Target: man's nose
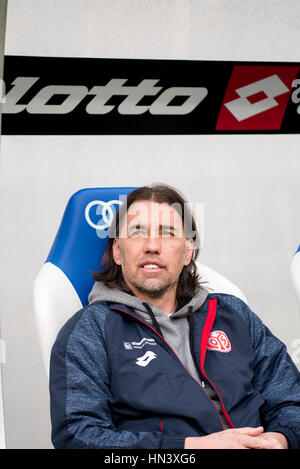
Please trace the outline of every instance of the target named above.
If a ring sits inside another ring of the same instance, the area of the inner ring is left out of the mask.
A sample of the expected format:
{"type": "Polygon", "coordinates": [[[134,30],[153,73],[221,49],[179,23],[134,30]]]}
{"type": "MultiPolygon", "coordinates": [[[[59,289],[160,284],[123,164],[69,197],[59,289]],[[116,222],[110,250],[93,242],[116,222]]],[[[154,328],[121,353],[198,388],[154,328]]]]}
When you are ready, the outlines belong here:
{"type": "Polygon", "coordinates": [[[161,251],[161,241],[159,236],[155,233],[150,233],[148,237],[146,239],[145,237],[144,248],[144,252],[153,252],[160,253],[161,251]]]}

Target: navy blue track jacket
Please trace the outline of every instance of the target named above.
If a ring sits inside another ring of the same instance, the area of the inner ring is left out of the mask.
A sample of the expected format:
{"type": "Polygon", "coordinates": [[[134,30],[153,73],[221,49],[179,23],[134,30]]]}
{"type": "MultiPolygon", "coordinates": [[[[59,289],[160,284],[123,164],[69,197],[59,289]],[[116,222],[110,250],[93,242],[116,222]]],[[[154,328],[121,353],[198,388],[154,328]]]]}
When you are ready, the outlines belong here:
{"type": "MultiPolygon", "coordinates": [[[[62,328],[52,349],[50,372],[52,439],[55,448],[164,449],[184,448],[184,439],[189,436],[201,436],[224,430],[222,420],[214,403],[195,379],[191,376],[170,346],[160,334],[131,309],[123,305],[97,301],[77,312],[62,328]]],[[[300,374],[287,353],[285,345],[277,339],[243,301],[231,295],[219,294],[209,294],[203,305],[193,313],[193,319],[190,331],[190,344],[200,378],[214,389],[229,427],[264,426],[265,431],[282,432],[287,438],[291,448],[300,448],[300,374]]]]}

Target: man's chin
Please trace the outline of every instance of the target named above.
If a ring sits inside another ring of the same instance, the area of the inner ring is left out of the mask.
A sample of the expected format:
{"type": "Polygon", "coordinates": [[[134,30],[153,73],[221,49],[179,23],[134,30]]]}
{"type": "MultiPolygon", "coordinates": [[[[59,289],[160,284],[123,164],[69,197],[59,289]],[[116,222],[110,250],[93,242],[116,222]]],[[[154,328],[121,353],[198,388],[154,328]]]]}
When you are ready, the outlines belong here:
{"type": "Polygon", "coordinates": [[[164,290],[152,290],[138,289],[139,293],[143,294],[143,295],[148,297],[152,299],[155,299],[162,298],[167,290],[163,289],[164,290]]]}
{"type": "Polygon", "coordinates": [[[145,285],[135,284],[134,287],[140,294],[147,296],[150,298],[155,299],[162,298],[167,291],[171,289],[174,285],[173,284],[157,285],[145,285]]]}

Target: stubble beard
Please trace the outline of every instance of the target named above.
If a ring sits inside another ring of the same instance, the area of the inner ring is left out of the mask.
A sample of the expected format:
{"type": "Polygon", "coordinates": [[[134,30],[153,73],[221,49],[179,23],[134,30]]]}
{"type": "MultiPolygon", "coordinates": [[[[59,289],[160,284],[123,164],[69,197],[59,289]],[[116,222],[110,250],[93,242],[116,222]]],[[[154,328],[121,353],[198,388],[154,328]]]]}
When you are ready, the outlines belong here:
{"type": "Polygon", "coordinates": [[[161,298],[168,291],[177,286],[178,279],[174,280],[169,278],[163,279],[160,282],[153,278],[153,282],[151,282],[151,277],[143,279],[139,279],[137,273],[129,273],[125,262],[122,269],[125,282],[129,287],[132,291],[132,287],[137,291],[142,294],[154,299],[161,298]]]}
{"type": "Polygon", "coordinates": [[[139,282],[133,281],[131,283],[134,288],[142,294],[154,299],[160,298],[164,296],[165,293],[173,288],[177,286],[177,281],[175,282],[165,282],[159,285],[147,285],[146,282],[139,282]]]}

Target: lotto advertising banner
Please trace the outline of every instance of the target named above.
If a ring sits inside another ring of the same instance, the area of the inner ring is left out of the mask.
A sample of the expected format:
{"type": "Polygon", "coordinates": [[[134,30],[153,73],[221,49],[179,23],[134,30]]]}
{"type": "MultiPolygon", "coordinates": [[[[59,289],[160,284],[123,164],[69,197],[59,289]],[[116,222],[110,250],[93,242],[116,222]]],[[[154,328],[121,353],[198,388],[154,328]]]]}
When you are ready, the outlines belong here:
{"type": "Polygon", "coordinates": [[[105,59],[6,56],[4,63],[4,89],[2,99],[2,135],[57,135],[146,134],[176,134],[300,133],[300,63],[281,63],[205,61],[164,60],[105,59]]]}

